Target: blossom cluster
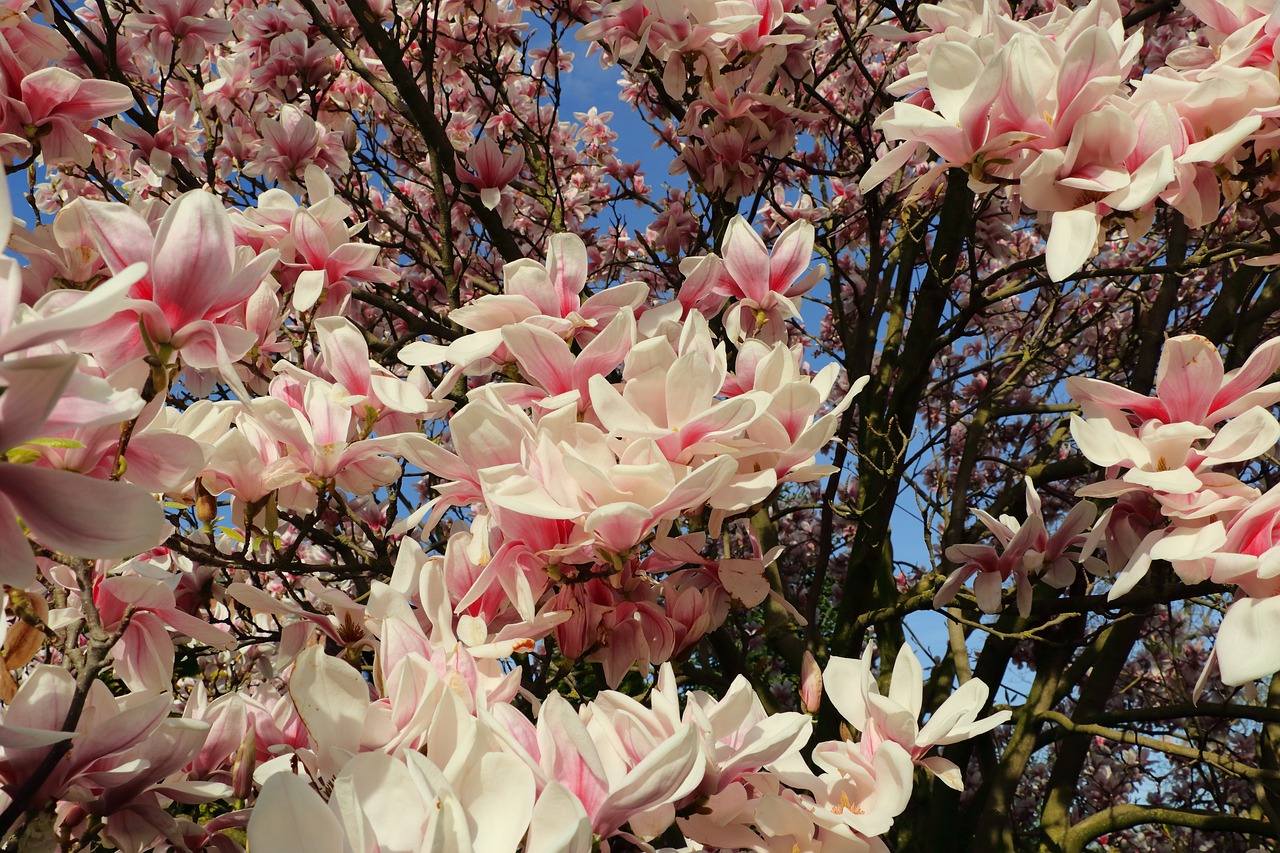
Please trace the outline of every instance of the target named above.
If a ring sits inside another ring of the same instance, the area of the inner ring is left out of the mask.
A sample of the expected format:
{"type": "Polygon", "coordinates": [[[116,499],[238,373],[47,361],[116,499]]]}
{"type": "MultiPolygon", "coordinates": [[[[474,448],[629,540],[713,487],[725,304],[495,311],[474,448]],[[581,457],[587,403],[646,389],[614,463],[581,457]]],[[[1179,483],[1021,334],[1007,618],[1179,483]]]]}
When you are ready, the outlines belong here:
{"type": "MultiPolygon", "coordinates": [[[[818,775],[800,757],[811,723],[803,713],[766,714],[744,679],[719,700],[693,693],[682,716],[671,668],[659,671],[648,709],[612,691],[577,710],[553,692],[531,723],[514,708],[521,670],[503,665],[553,636],[561,655],[599,661],[613,686],[635,665],[662,665],[723,623],[732,600],[753,607],[772,593],[764,574],[775,553],[707,547],[786,482],[808,482],[832,470],[815,460],[862,381],[828,406],[839,368],[805,371],[800,352],[773,333],[791,317],[811,252],[811,226],[802,223],[777,240],[772,254],[741,219],[723,252],[690,265],[699,297],[649,306],[643,284],[603,289],[583,301],[589,261],[579,237],[553,237],[545,260],[508,263],[502,293],[481,297],[452,317],[469,332],[445,347],[416,341],[401,351],[408,378],[378,367],[361,332],[340,313],[361,264],[323,268],[351,235],[322,175],[311,174],[311,208],[274,196],[233,217],[207,193],[185,193],[166,206],[77,201],[65,209],[38,258],[77,257],[82,281],[112,276],[89,294],[52,286],[27,309],[17,264],[9,261],[5,415],[8,597],[30,611],[10,629],[30,639],[90,619],[109,640],[109,664],[128,693],[117,699],[95,681],[72,728],[63,730],[77,682],[63,669],[45,662],[10,684],[0,768],[10,798],[58,747],[68,754],[25,805],[55,808],[61,837],[92,831],[129,850],[181,836],[190,849],[232,849],[225,829],[246,825],[253,849],[295,849],[305,825],[317,849],[431,836],[452,849],[578,849],[615,835],[652,839],[677,821],[691,842],[869,846],[906,804],[914,761],[958,784],[958,771],[927,751],[996,726],[1008,713],[975,721],[988,695],[979,681],[950,699],[957,712],[917,732],[886,721],[895,701],[920,714],[919,665],[905,652],[897,679],[918,684],[881,701],[871,681],[871,660],[829,662],[826,692],[865,737],[817,746],[818,775]],[[366,601],[296,576],[302,607],[241,568],[227,584],[191,558],[158,547],[123,563],[82,557],[130,557],[164,538],[154,493],[191,506],[204,527],[208,558],[266,559],[288,548],[299,521],[336,495],[371,496],[401,476],[401,459],[438,478],[437,495],[399,525],[404,530],[464,508],[469,526],[454,530],[442,554],[428,557],[414,538],[402,538],[391,583],[374,585],[366,601]],[[201,684],[187,696],[183,718],[168,719],[177,654],[192,642],[222,651],[276,630],[279,640],[259,648],[288,686],[260,680],[211,700],[201,684]],[[197,826],[166,811],[168,805],[247,797],[258,787],[256,807],[197,826]],[[472,383],[461,410],[448,419],[448,450],[420,429],[455,405],[427,381],[424,368],[449,363],[440,387],[472,383]],[[707,322],[732,304],[749,306],[733,365],[707,322]],[[174,407],[167,394],[177,380],[189,388],[213,381],[235,389],[236,398],[174,407]],[[103,521],[59,526],[51,500],[103,521]],[[373,650],[372,687],[351,663],[373,650]],[[58,586],[61,608],[48,608],[42,583],[58,586]],[[48,550],[31,551],[15,515],[48,550]],[[302,340],[304,358],[270,360],[302,340]],[[374,819],[389,808],[420,821],[374,819]],[[293,324],[304,317],[312,328],[304,341],[293,324]],[[280,294],[294,272],[292,299],[280,294]]],[[[19,671],[37,656],[13,654],[4,665],[19,671]]]]}
{"type": "Polygon", "coordinates": [[[680,139],[678,163],[705,191],[736,199],[754,192],[764,178],[761,161],[764,154],[780,157],[791,151],[808,114],[794,104],[794,93],[813,76],[806,57],[815,48],[818,29],[830,7],[805,2],[803,10],[789,11],[782,1],[746,2],[739,0],[700,0],[688,3],[670,3],[663,0],[612,0],[602,4],[596,17],[583,26],[576,37],[604,48],[606,61],[634,65],[651,62],[661,69],[661,92],[636,93],[637,99],[651,102],[651,108],[679,119],[672,132],[680,139]]]}
{"type": "Polygon", "coordinates": [[[963,565],[949,576],[935,601],[945,605],[971,576],[980,607],[990,613],[1001,609],[1001,583],[1015,576],[1019,610],[1030,612],[1034,578],[1061,589],[1074,582],[1079,564],[1095,575],[1114,577],[1107,596],[1114,601],[1133,590],[1157,561],[1167,561],[1178,578],[1191,586],[1209,581],[1234,587],[1237,593],[1218,630],[1214,655],[1225,684],[1242,685],[1280,670],[1280,658],[1266,639],[1275,630],[1280,614],[1280,516],[1280,492],[1274,487],[1264,492],[1240,479],[1243,467],[1271,452],[1280,438],[1280,421],[1267,409],[1280,401],[1280,383],[1268,381],[1280,365],[1280,341],[1272,339],[1255,350],[1241,367],[1226,373],[1218,348],[1200,335],[1170,337],[1162,350],[1153,397],[1104,381],[1080,377],[1067,380],[1067,389],[1082,407],[1084,416],[1071,415],[1071,434],[1083,456],[1106,469],[1107,478],[1076,490],[1081,499],[1050,536],[1034,486],[1028,478],[1025,522],[1006,516],[998,520],[979,510],[978,518],[999,541],[999,547],[961,544],[947,548],[946,557],[963,565]],[[1101,514],[1091,499],[1115,499],[1101,514]],[[1092,555],[1105,546],[1106,562],[1092,555]]]}
{"type": "MultiPolygon", "coordinates": [[[[720,700],[700,691],[681,694],[669,664],[662,667],[649,694],[648,707],[625,694],[607,691],[576,709],[564,698],[551,693],[532,722],[509,705],[519,672],[503,672],[481,647],[469,648],[464,639],[439,637],[447,629],[416,616],[405,596],[391,587],[377,586],[364,616],[380,644],[373,691],[350,666],[311,647],[297,658],[289,684],[289,713],[306,737],[289,742],[255,772],[263,789],[247,827],[252,850],[379,848],[413,846],[424,838],[451,850],[589,851],[614,839],[644,842],[676,825],[687,840],[710,847],[770,851],[804,849],[875,850],[911,794],[913,765],[923,766],[960,788],[960,770],[928,752],[934,747],[977,736],[1007,720],[1008,711],[977,718],[988,694],[984,684],[971,680],[920,727],[917,723],[922,701],[920,664],[909,648],[898,654],[890,696],[880,696],[873,679],[870,651],[864,659],[831,658],[824,677],[829,699],[862,735],[859,740],[832,740],[813,747],[816,774],[800,755],[812,732],[809,715],[795,712],[767,714],[745,678],[738,678],[720,700]]],[[[427,565],[419,575],[420,595],[443,602],[445,580],[439,567],[427,565]]]]}
{"type": "Polygon", "coordinates": [[[1038,17],[1013,22],[1006,0],[956,0],[923,6],[920,18],[929,31],[895,36],[915,43],[902,75],[887,90],[902,99],[876,119],[887,139],[901,142],[868,170],[860,184],[865,191],[877,186],[927,148],[941,160],[929,173],[935,177],[948,167],[966,171],[975,190],[1001,189],[1041,215],[1048,229],[1046,260],[1049,275],[1057,282],[1079,271],[1096,253],[1106,223],[1121,224],[1138,237],[1150,226],[1157,199],[1179,211],[1193,228],[1206,225],[1218,215],[1223,195],[1238,192],[1231,184],[1245,161],[1265,159],[1278,140],[1276,27],[1269,3],[1208,0],[1185,4],[1205,23],[1204,44],[1173,50],[1164,66],[1145,72],[1139,65],[1142,33],[1126,34],[1117,0],[1095,0],[1074,10],[1064,4],[1038,17]]]}

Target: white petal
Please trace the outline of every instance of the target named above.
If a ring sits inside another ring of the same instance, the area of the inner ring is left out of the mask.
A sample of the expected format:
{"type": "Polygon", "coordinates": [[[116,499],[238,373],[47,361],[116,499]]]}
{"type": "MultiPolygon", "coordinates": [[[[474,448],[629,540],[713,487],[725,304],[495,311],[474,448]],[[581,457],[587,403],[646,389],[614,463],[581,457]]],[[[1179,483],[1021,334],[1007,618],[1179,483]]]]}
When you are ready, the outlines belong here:
{"type": "Polygon", "coordinates": [[[1100,219],[1093,204],[1080,209],[1055,212],[1052,217],[1050,232],[1046,248],[1046,262],[1049,275],[1054,282],[1059,282],[1081,269],[1088,260],[1094,256],[1099,234],[1100,219]]]}
{"type": "Polygon", "coordinates": [[[320,796],[302,779],[290,773],[276,773],[267,781],[258,797],[247,827],[247,840],[254,853],[292,853],[303,850],[313,853],[343,853],[345,833],[341,825],[320,796]]]}
{"type": "Polygon", "coordinates": [[[1240,686],[1280,671],[1280,643],[1275,642],[1280,633],[1280,597],[1263,599],[1246,598],[1235,602],[1228,610],[1219,628],[1215,648],[1223,683],[1232,686],[1240,686]]]}

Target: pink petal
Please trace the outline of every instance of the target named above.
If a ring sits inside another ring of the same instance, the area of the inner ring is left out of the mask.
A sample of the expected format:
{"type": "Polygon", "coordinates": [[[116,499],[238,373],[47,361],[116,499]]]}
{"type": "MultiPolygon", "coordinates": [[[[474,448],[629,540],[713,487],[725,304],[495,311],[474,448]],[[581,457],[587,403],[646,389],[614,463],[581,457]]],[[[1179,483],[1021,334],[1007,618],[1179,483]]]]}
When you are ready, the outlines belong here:
{"type": "Polygon", "coordinates": [[[614,502],[599,508],[588,515],[583,524],[584,531],[594,536],[606,548],[618,554],[629,552],[642,542],[654,525],[655,519],[651,512],[644,507],[634,503],[614,502]]]}
{"type": "MultiPolygon", "coordinates": [[[[127,291],[146,274],[146,265],[139,263],[126,268],[123,272],[100,284],[90,293],[79,295],[74,302],[60,307],[55,312],[47,313],[40,319],[30,320],[0,333],[0,354],[12,352],[67,337],[73,333],[96,328],[104,323],[104,318],[110,318],[123,302],[127,291]]],[[[92,348],[85,345],[84,336],[76,338],[77,349],[92,352],[92,348]]],[[[136,333],[136,319],[131,317],[129,321],[136,333]]],[[[42,300],[37,306],[45,307],[48,303],[42,300]]],[[[4,319],[0,318],[0,329],[4,319]]]]}
{"type": "Polygon", "coordinates": [[[589,853],[592,846],[591,825],[581,803],[559,781],[551,780],[544,789],[533,809],[527,842],[526,853],[589,853]]]}
{"type": "Polygon", "coordinates": [[[10,502],[37,540],[50,547],[74,556],[128,558],[155,546],[165,539],[167,527],[162,510],[150,493],[130,484],[98,480],[69,472],[10,464],[0,466],[0,491],[10,502]]]}
{"type": "Polygon", "coordinates": [[[1218,630],[1215,648],[1223,683],[1232,686],[1240,686],[1280,671],[1280,646],[1274,640],[1280,630],[1280,597],[1262,599],[1246,598],[1237,601],[1229,608],[1218,630]]]}
{"type": "Polygon", "coordinates": [[[769,291],[771,276],[771,265],[769,255],[761,236],[739,215],[730,221],[723,243],[722,255],[726,270],[738,288],[742,297],[761,303],[769,291]]]}
{"type": "Polygon", "coordinates": [[[306,209],[300,209],[295,213],[291,226],[291,234],[304,262],[313,269],[323,269],[330,254],[329,240],[323,228],[315,217],[306,209]]]}
{"type": "Polygon", "coordinates": [[[1212,403],[1222,384],[1223,366],[1217,350],[1208,340],[1200,336],[1186,335],[1167,339],[1162,351],[1157,376],[1157,393],[1167,409],[1170,422],[1184,421],[1198,424],[1204,421],[1212,403]]]}
{"type": "Polygon", "coordinates": [[[23,77],[20,84],[23,104],[29,111],[33,121],[38,121],[58,112],[66,105],[74,102],[78,90],[82,82],[81,78],[62,68],[51,67],[38,70],[23,77]]]}
{"type": "Polygon", "coordinates": [[[1251,354],[1242,367],[1227,374],[1224,383],[1213,398],[1211,413],[1215,415],[1215,421],[1235,414],[1253,405],[1270,406],[1280,399],[1280,383],[1266,387],[1271,391],[1264,399],[1251,399],[1241,408],[1241,400],[1262,386],[1280,367],[1280,338],[1274,338],[1261,345],[1251,354]]]}
{"type": "MultiPolygon", "coordinates": [[[[147,222],[138,212],[122,204],[87,200],[83,202],[82,210],[90,234],[97,249],[113,274],[119,275],[133,263],[151,264],[154,237],[147,222]]],[[[129,293],[136,298],[149,299],[152,293],[151,276],[147,275],[129,293]]]]}
{"type": "Polygon", "coordinates": [[[319,646],[311,646],[299,656],[288,684],[289,694],[310,735],[312,744],[323,762],[331,750],[358,752],[360,735],[369,706],[369,688],[357,671],[348,664],[325,655],[319,646]]]}
{"type": "Polygon", "coordinates": [[[535,781],[529,768],[516,756],[502,752],[495,751],[481,756],[475,772],[468,773],[457,790],[460,800],[466,803],[468,817],[475,825],[473,851],[505,851],[518,849],[532,817],[535,799],[535,781]]]}
{"type": "Polygon", "coordinates": [[[769,289],[777,293],[785,293],[793,282],[797,281],[809,267],[812,261],[814,234],[814,226],[805,220],[797,220],[785,229],[774,244],[770,260],[770,272],[769,289]]]}
{"type": "Polygon", "coordinates": [[[232,362],[241,358],[257,343],[257,335],[237,326],[201,320],[182,326],[172,340],[173,345],[181,351],[183,361],[191,367],[199,369],[221,368],[226,375],[232,362]]]}
{"type": "Polygon", "coordinates": [[[54,355],[29,358],[7,362],[0,362],[0,382],[5,386],[0,398],[0,452],[6,451],[33,438],[40,437],[46,422],[76,370],[79,358],[74,355],[54,355]]]}
{"type": "Polygon", "coordinates": [[[220,201],[212,194],[197,190],[183,194],[170,207],[163,218],[156,233],[151,273],[154,300],[162,309],[175,330],[195,321],[207,319],[248,298],[257,285],[243,293],[228,290],[235,259],[234,237],[229,219],[220,201]]]}
{"type": "Polygon", "coordinates": [[[16,512],[11,503],[0,492],[0,555],[4,555],[0,562],[0,583],[19,588],[25,588],[36,578],[37,565],[30,543],[15,519],[16,512]]]}
{"type": "Polygon", "coordinates": [[[560,394],[573,389],[574,358],[564,340],[549,330],[525,324],[519,324],[503,328],[503,342],[519,364],[524,375],[552,395],[560,394]]]}
{"type": "MultiPolygon", "coordinates": [[[[82,731],[71,757],[74,764],[83,768],[100,758],[113,755],[135,747],[146,740],[168,715],[172,698],[166,693],[157,692],[154,696],[148,697],[144,694],[135,694],[128,700],[130,704],[108,718],[110,722],[104,725],[102,709],[96,716],[99,724],[82,731]]],[[[117,701],[108,697],[102,704],[117,701]]],[[[109,691],[99,682],[103,688],[102,693],[109,695],[109,691]]],[[[88,721],[82,718],[81,727],[88,721]]]]}
{"type": "Polygon", "coordinates": [[[578,309],[581,303],[578,295],[585,285],[588,271],[588,259],[585,246],[579,236],[569,233],[555,234],[550,238],[547,253],[547,270],[558,299],[560,317],[566,317],[572,312],[578,309]]]}
{"type": "Polygon", "coordinates": [[[498,178],[503,162],[503,155],[497,144],[491,137],[485,136],[478,140],[467,152],[467,160],[482,186],[495,186],[501,183],[498,178]]]}
{"type": "Polygon", "coordinates": [[[151,612],[142,611],[135,614],[126,631],[111,651],[116,674],[132,691],[163,690],[168,688],[172,679],[175,655],[173,643],[161,619],[151,612]]]}
{"type": "Polygon", "coordinates": [[[615,785],[593,820],[593,828],[601,837],[611,834],[636,812],[678,799],[693,790],[704,776],[704,766],[699,747],[699,736],[695,726],[682,727],[679,734],[667,739],[635,766],[619,784],[615,785]]]}
{"type": "MultiPolygon", "coordinates": [[[[538,721],[538,739],[545,770],[568,789],[581,803],[588,816],[595,815],[606,798],[608,786],[606,773],[594,743],[581,719],[570,704],[558,694],[552,693],[543,704],[538,721]],[[549,756],[551,766],[546,765],[549,756]]],[[[600,830],[593,820],[593,829],[600,830]]]]}
{"type": "Polygon", "coordinates": [[[765,574],[766,567],[762,561],[753,559],[726,559],[718,563],[717,576],[722,587],[735,599],[748,608],[757,606],[768,597],[770,586],[765,574]]]}
{"type": "Polygon", "coordinates": [[[205,455],[200,445],[186,436],[172,433],[143,433],[133,436],[126,451],[127,470],[126,480],[151,492],[160,493],[179,490],[181,486],[191,481],[205,464],[205,455]]]}
{"type": "Polygon", "coordinates": [[[1096,205],[1091,204],[1079,209],[1053,212],[1050,232],[1046,247],[1047,270],[1053,282],[1059,282],[1080,270],[1095,253],[1100,223],[1096,205]]]}
{"type": "Polygon", "coordinates": [[[1066,380],[1066,386],[1069,394],[1084,407],[1087,417],[1104,416],[1107,409],[1127,409],[1144,420],[1157,419],[1167,423],[1171,421],[1162,401],[1148,397],[1121,386],[1095,379],[1079,377],[1073,377],[1066,380]]]}
{"type": "Polygon", "coordinates": [[[371,371],[367,344],[362,334],[350,321],[340,317],[326,317],[316,321],[317,336],[325,366],[334,379],[352,394],[366,396],[370,394],[371,371]]]}

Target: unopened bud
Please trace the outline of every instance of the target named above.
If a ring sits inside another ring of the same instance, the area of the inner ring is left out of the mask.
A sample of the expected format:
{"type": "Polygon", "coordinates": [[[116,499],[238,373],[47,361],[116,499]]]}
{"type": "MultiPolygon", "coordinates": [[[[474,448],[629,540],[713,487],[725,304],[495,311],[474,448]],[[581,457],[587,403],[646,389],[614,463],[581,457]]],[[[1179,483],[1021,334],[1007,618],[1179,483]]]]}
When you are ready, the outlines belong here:
{"type": "Polygon", "coordinates": [[[800,693],[802,705],[805,712],[811,714],[816,714],[821,702],[823,686],[822,673],[812,653],[806,650],[803,656],[801,674],[800,693]]]}
{"type": "Polygon", "coordinates": [[[267,496],[265,510],[266,510],[265,521],[263,532],[269,537],[274,536],[280,524],[278,514],[277,493],[274,491],[267,496]]]}
{"type": "Polygon", "coordinates": [[[248,799],[252,792],[254,770],[256,766],[256,736],[254,728],[250,726],[247,731],[244,739],[233,757],[231,782],[233,790],[233,797],[241,800],[248,799]]]}
{"type": "Polygon", "coordinates": [[[202,524],[209,525],[218,517],[218,499],[206,489],[200,479],[196,479],[195,484],[196,497],[195,508],[197,518],[202,524]]]}

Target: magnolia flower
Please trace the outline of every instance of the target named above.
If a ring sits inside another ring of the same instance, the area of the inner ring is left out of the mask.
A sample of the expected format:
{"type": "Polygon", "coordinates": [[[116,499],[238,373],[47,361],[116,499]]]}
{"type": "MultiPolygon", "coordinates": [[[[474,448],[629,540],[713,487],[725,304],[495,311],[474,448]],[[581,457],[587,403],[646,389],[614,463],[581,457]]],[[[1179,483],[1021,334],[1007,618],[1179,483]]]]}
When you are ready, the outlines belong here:
{"type": "Polygon", "coordinates": [[[547,244],[545,264],[526,257],[507,264],[503,267],[504,293],[486,295],[450,313],[450,319],[473,333],[459,338],[447,346],[417,340],[401,350],[401,359],[405,364],[429,366],[447,361],[455,366],[455,373],[442,380],[441,385],[448,386],[462,373],[487,373],[498,362],[510,362],[503,345],[503,328],[514,324],[528,323],[567,337],[581,335],[583,343],[601,331],[621,312],[633,312],[644,302],[649,290],[643,282],[629,282],[603,290],[582,301],[580,294],[586,286],[588,259],[585,245],[577,234],[553,234],[547,244]]]}
{"type": "Polygon", "coordinates": [[[1226,373],[1218,348],[1199,334],[1170,337],[1163,347],[1156,377],[1156,396],[1147,396],[1108,382],[1076,376],[1067,380],[1067,391],[1083,407],[1086,418],[1104,418],[1123,421],[1129,412],[1142,422],[1153,420],[1163,424],[1180,422],[1209,427],[1257,407],[1268,407],[1280,400],[1280,382],[1267,383],[1280,365],[1280,338],[1268,340],[1252,352],[1242,367],[1226,373]]]}
{"type": "MultiPolygon", "coordinates": [[[[590,726],[559,693],[552,693],[542,705],[536,728],[509,706],[503,706],[502,721],[509,729],[502,736],[509,750],[523,757],[544,785],[554,780],[564,785],[582,807],[594,835],[604,839],[619,833],[635,815],[642,814],[678,800],[692,792],[703,778],[704,764],[695,728],[683,727],[673,735],[654,738],[654,747],[643,755],[617,754],[598,728],[590,726]]],[[[660,832],[666,827],[647,822],[647,834],[660,832]]]]}
{"type": "Polygon", "coordinates": [[[237,252],[230,221],[221,203],[208,192],[186,192],[170,205],[154,234],[143,216],[126,205],[87,201],[84,211],[94,243],[111,271],[118,274],[133,263],[147,263],[147,273],[132,286],[124,310],[97,326],[80,344],[117,365],[147,354],[148,348],[161,352],[179,350],[186,364],[199,368],[222,367],[225,371],[257,342],[256,334],[222,321],[222,316],[251,296],[276,262],[277,254],[270,250],[254,258],[237,252]],[[140,321],[148,339],[143,341],[140,321]]]}
{"type": "MultiPolygon", "coordinates": [[[[19,129],[28,139],[39,140],[39,152],[48,165],[87,165],[92,158],[93,144],[85,134],[96,120],[108,117],[134,106],[134,98],[128,87],[118,82],[84,79],[63,68],[47,67],[20,78],[20,97],[5,98],[6,126],[19,129]]],[[[25,141],[14,146],[25,152],[31,149],[25,141]]]]}
{"type": "Polygon", "coordinates": [[[491,137],[483,136],[468,149],[466,157],[472,171],[458,171],[458,179],[479,189],[482,203],[490,210],[496,208],[500,200],[502,188],[508,185],[520,172],[524,165],[525,158],[524,149],[518,146],[513,154],[504,156],[497,144],[491,137]]]}
{"type": "Polygon", "coordinates": [[[632,768],[688,728],[697,731],[705,764],[698,787],[676,803],[665,803],[634,813],[628,822],[632,831],[646,838],[661,834],[672,822],[679,807],[691,802],[707,803],[766,766],[798,752],[810,736],[810,720],[798,712],[767,715],[746,679],[739,676],[722,699],[717,700],[697,690],[687,695],[682,715],[674,673],[669,665],[664,665],[659,672],[647,707],[626,695],[604,690],[585,710],[586,728],[600,748],[601,761],[608,767],[616,763],[632,768]]]}
{"type": "Polygon", "coordinates": [[[973,512],[999,543],[1000,549],[985,545],[962,544],[949,547],[945,554],[947,559],[961,564],[946,580],[935,596],[935,606],[942,606],[950,602],[964,583],[976,574],[974,590],[980,608],[988,614],[1000,611],[1002,583],[1012,576],[1017,580],[1017,602],[1020,615],[1028,615],[1032,602],[1031,577],[1042,575],[1046,583],[1057,588],[1064,588],[1076,577],[1076,563],[1084,563],[1097,572],[1101,564],[1091,557],[1092,548],[1087,548],[1085,532],[1097,518],[1097,507],[1088,500],[1080,501],[1068,514],[1054,533],[1048,534],[1041,510],[1041,502],[1031,478],[1025,479],[1026,521],[1020,522],[1007,514],[996,519],[980,509],[973,512]]]}
{"type": "Polygon", "coordinates": [[[767,250],[761,237],[740,215],[730,221],[724,238],[722,254],[725,274],[716,290],[734,300],[725,316],[725,331],[730,340],[740,344],[748,338],[757,338],[769,344],[787,340],[785,321],[799,316],[799,297],[814,287],[826,274],[825,264],[810,270],[815,232],[813,225],[802,219],[790,224],[776,240],[771,253],[767,250]]]}
{"type": "Polygon", "coordinates": [[[937,708],[922,727],[918,723],[923,704],[922,680],[923,671],[913,651],[905,644],[897,655],[888,696],[880,696],[872,670],[873,651],[869,648],[861,659],[832,657],[823,673],[826,693],[844,718],[862,734],[861,745],[864,756],[871,758],[882,742],[893,742],[905,749],[913,762],[926,768],[950,787],[962,791],[961,769],[951,762],[938,756],[925,757],[932,747],[957,743],[987,732],[1009,720],[1012,712],[1005,710],[978,719],[990,691],[982,681],[974,679],[964,683],[937,708]]]}
{"type": "MultiPolygon", "coordinates": [[[[158,806],[157,796],[198,803],[231,793],[224,785],[167,780],[198,753],[209,727],[207,723],[168,716],[173,697],[160,691],[139,692],[116,698],[102,681],[93,681],[74,732],[62,730],[76,686],[75,678],[61,667],[38,666],[29,674],[4,713],[0,733],[0,787],[11,794],[29,778],[53,745],[71,739],[71,748],[42,784],[33,804],[44,804],[65,797],[74,786],[77,799],[91,813],[110,816],[122,811],[138,810],[154,820],[157,816],[172,822],[158,806]]],[[[163,824],[150,826],[152,832],[163,824]]]]}

